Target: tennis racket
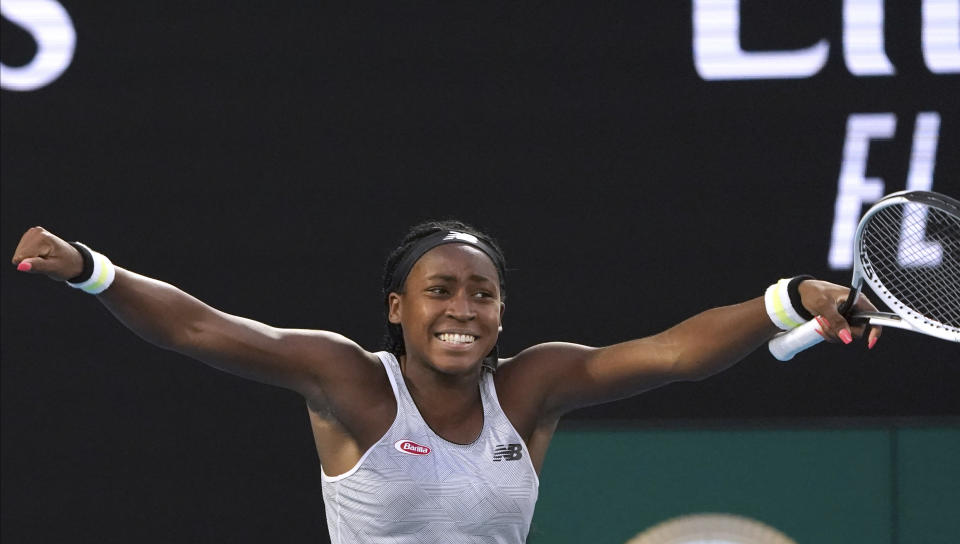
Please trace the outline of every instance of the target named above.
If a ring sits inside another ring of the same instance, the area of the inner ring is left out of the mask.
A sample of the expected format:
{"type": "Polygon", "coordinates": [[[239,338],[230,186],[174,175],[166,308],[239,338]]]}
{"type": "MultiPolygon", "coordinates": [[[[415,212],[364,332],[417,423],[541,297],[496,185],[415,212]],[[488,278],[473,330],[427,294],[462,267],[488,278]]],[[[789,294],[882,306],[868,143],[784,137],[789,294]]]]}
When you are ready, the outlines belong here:
{"type": "MultiPolygon", "coordinates": [[[[851,323],[876,325],[909,330],[954,342],[960,342],[960,202],[940,194],[923,191],[903,191],[886,196],[869,209],[858,224],[854,239],[855,254],[850,295],[837,310],[851,323]],[[892,312],[850,313],[865,283],[892,312]]],[[[822,341],[816,320],[812,320],[794,329],[779,334],[767,344],[771,353],[781,361],[790,360],[798,353],[822,341]]]]}

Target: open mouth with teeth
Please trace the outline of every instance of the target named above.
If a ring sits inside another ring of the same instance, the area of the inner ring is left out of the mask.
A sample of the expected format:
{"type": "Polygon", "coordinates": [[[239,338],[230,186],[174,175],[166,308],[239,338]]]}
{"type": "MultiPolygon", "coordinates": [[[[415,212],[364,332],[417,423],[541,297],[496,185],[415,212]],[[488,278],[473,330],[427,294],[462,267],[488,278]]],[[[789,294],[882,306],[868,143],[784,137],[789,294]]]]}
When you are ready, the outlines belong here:
{"type": "Polygon", "coordinates": [[[435,337],[446,343],[457,345],[466,345],[474,343],[476,339],[476,336],[468,334],[452,333],[436,333],[435,337]]]}

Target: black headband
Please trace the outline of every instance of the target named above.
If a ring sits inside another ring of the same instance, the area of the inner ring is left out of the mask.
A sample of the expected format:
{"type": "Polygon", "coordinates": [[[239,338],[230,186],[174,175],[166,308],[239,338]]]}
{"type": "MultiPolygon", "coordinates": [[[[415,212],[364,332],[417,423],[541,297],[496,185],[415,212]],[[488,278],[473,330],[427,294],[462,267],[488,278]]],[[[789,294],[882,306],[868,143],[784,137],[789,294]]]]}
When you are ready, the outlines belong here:
{"type": "Polygon", "coordinates": [[[426,236],[415,243],[399,262],[392,275],[390,285],[387,292],[399,292],[406,278],[417,261],[428,251],[438,246],[451,243],[459,243],[469,245],[480,250],[489,257],[494,264],[502,281],[503,264],[499,257],[499,253],[488,243],[471,234],[450,230],[443,230],[426,236]]]}

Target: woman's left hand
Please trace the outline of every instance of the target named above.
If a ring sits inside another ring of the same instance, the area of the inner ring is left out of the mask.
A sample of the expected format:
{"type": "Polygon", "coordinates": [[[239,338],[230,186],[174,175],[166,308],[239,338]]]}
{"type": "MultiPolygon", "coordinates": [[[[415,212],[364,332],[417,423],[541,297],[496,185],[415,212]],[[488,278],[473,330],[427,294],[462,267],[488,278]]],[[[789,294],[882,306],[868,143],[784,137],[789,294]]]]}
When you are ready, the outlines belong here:
{"type": "MultiPolygon", "coordinates": [[[[797,286],[803,305],[810,313],[814,315],[820,325],[819,332],[827,341],[848,344],[852,342],[854,338],[859,338],[866,333],[868,337],[868,347],[873,348],[882,333],[882,328],[878,326],[861,325],[851,326],[843,316],[838,312],[838,308],[848,297],[850,288],[819,280],[804,280],[797,286]]],[[[878,310],[861,292],[851,310],[863,312],[878,310]]]]}

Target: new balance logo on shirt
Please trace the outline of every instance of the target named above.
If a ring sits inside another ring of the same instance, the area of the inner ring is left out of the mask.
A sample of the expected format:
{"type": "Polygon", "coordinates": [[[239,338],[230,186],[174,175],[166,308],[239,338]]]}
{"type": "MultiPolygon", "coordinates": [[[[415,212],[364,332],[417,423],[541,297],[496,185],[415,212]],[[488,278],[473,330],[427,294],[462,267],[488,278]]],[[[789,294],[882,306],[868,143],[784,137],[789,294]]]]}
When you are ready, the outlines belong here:
{"type": "Polygon", "coordinates": [[[493,462],[506,461],[515,461],[522,458],[522,449],[520,444],[509,444],[505,445],[499,445],[495,447],[493,457],[493,462]]]}

